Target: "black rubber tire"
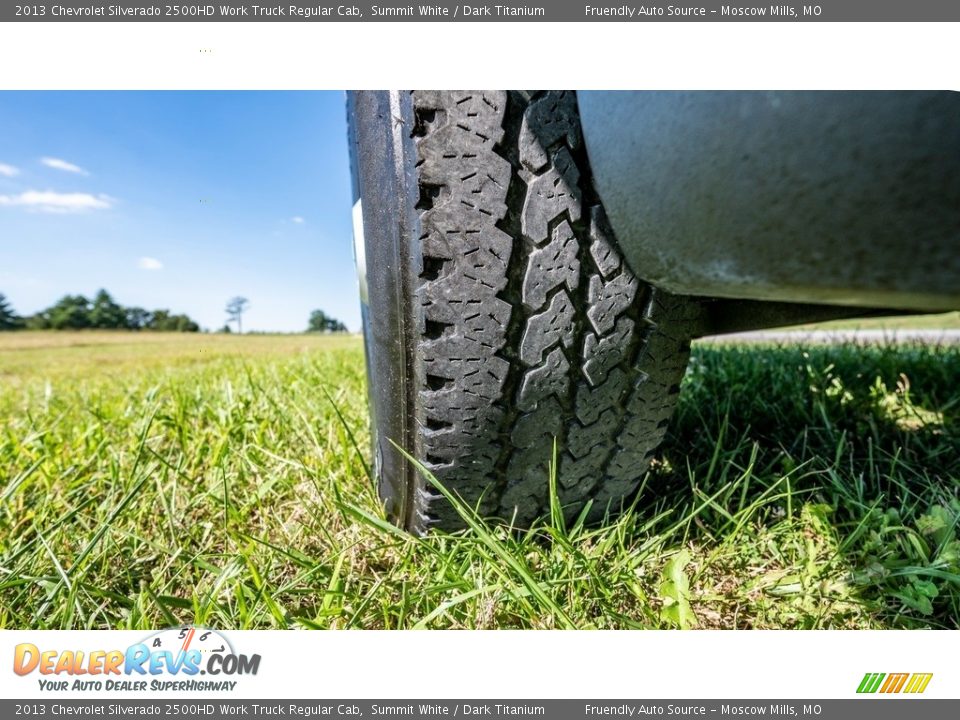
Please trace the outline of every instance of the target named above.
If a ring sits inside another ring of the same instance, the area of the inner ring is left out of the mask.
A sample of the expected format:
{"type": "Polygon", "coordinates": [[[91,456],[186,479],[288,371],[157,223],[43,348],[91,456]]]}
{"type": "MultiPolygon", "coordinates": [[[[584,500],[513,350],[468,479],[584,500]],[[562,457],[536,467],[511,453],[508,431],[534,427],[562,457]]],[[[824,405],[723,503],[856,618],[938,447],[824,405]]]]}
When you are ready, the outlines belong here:
{"type": "Polygon", "coordinates": [[[548,467],[557,441],[559,499],[569,519],[590,503],[591,522],[615,511],[636,490],[666,429],[687,363],[697,305],[645,286],[623,262],[592,184],[573,92],[351,92],[349,109],[356,198],[361,200],[356,231],[360,266],[365,260],[364,319],[377,477],[389,515],[401,526],[419,534],[433,526],[452,531],[464,525],[456,511],[393,447],[392,440],[427,466],[439,481],[482,514],[524,526],[549,510],[548,467]]]}

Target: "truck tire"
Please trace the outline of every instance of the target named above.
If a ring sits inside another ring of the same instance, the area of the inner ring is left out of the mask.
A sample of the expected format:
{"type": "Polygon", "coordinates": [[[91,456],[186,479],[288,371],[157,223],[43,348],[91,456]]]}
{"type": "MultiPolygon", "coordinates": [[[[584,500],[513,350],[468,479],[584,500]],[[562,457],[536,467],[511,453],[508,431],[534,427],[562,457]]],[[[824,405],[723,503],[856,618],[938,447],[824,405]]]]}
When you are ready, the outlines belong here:
{"type": "Polygon", "coordinates": [[[567,518],[575,517],[589,504],[589,522],[616,512],[638,487],[671,417],[687,363],[697,306],[690,300],[665,294],[643,283],[624,262],[593,187],[573,92],[352,92],[348,99],[353,164],[355,239],[363,308],[376,476],[390,518],[418,535],[433,527],[452,531],[465,525],[457,511],[397,450],[398,445],[429,469],[439,482],[482,515],[524,527],[549,510],[549,467],[557,444],[557,495],[567,518]]]}

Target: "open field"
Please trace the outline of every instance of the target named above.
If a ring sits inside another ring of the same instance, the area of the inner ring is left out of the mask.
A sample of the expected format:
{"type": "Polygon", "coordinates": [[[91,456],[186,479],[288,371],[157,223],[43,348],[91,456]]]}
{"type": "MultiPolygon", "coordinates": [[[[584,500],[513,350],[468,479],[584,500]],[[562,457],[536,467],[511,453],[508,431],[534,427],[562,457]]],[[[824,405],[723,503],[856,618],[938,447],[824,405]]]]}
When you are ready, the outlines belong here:
{"type": "Polygon", "coordinates": [[[784,328],[786,330],[847,330],[866,329],[889,330],[908,329],[949,330],[960,329],[960,310],[942,313],[893,316],[869,318],[857,318],[824,322],[784,328]]]}
{"type": "Polygon", "coordinates": [[[349,337],[0,333],[0,628],[151,628],[189,622],[221,628],[599,627],[846,628],[960,627],[960,348],[697,345],[667,441],[633,508],[601,528],[564,527],[547,519],[528,534],[476,525],[461,534],[413,540],[384,523],[366,467],[368,435],[361,340],[349,337]]]}

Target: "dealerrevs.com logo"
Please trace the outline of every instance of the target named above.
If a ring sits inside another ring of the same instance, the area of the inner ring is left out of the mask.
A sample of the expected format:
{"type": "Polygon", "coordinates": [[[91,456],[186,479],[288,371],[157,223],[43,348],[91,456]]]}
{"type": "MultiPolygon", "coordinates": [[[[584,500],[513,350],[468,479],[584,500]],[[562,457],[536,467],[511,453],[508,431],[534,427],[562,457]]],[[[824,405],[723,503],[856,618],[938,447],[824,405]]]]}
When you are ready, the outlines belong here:
{"type": "Polygon", "coordinates": [[[235,677],[257,675],[262,656],[237,653],[224,635],[212,630],[195,627],[180,627],[159,632],[123,650],[42,649],[31,643],[19,643],[14,650],[13,671],[21,677],[36,673],[40,689],[47,691],[113,691],[117,692],[168,691],[233,691],[238,683],[235,677]]]}

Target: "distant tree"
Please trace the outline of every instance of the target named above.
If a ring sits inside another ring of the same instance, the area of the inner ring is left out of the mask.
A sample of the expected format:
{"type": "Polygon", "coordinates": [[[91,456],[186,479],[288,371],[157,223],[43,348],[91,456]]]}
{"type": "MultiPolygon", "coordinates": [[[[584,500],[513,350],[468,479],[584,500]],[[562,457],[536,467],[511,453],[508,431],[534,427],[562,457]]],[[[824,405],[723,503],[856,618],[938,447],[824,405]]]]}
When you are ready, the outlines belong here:
{"type": "Polygon", "coordinates": [[[311,312],[308,324],[308,332],[322,332],[326,331],[328,318],[324,311],[319,309],[311,312]]]}
{"type": "Polygon", "coordinates": [[[24,320],[16,314],[4,295],[0,292],[0,331],[8,331],[22,329],[25,325],[24,320]]]}
{"type": "Polygon", "coordinates": [[[130,329],[136,330],[147,329],[152,321],[152,313],[140,307],[131,307],[125,309],[126,321],[126,326],[130,329]]]}
{"type": "Polygon", "coordinates": [[[170,320],[171,316],[170,311],[166,309],[153,310],[147,329],[162,331],[169,329],[171,322],[170,320]]]}
{"type": "Polygon", "coordinates": [[[194,321],[185,314],[173,315],[171,319],[173,321],[174,329],[179,332],[199,332],[200,328],[199,324],[194,321]]]}
{"type": "Polygon", "coordinates": [[[238,333],[242,335],[242,316],[250,302],[245,298],[237,296],[229,300],[226,307],[226,312],[228,316],[228,322],[236,322],[238,333]]]}
{"type": "Polygon", "coordinates": [[[169,310],[165,309],[160,309],[152,312],[149,324],[146,327],[151,330],[170,332],[198,332],[200,328],[198,324],[187,316],[182,314],[171,314],[169,310]]]}
{"type": "Polygon", "coordinates": [[[308,332],[345,332],[347,329],[346,325],[340,321],[327,315],[324,311],[318,309],[311,312],[308,325],[308,332]]]}
{"type": "Polygon", "coordinates": [[[91,327],[91,308],[89,300],[81,295],[66,295],[44,313],[49,323],[49,327],[53,329],[82,329],[91,327]]]}
{"type": "Polygon", "coordinates": [[[226,324],[216,332],[220,333],[227,334],[233,333],[229,325],[227,324],[226,324]]]}
{"type": "Polygon", "coordinates": [[[48,311],[41,311],[31,316],[27,317],[25,321],[26,329],[31,330],[46,330],[51,329],[50,319],[49,321],[48,311]]]}
{"type": "Polygon", "coordinates": [[[101,329],[128,329],[127,312],[118,304],[114,300],[106,290],[100,289],[96,295],[92,303],[89,315],[90,327],[101,329]]]}

